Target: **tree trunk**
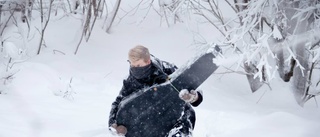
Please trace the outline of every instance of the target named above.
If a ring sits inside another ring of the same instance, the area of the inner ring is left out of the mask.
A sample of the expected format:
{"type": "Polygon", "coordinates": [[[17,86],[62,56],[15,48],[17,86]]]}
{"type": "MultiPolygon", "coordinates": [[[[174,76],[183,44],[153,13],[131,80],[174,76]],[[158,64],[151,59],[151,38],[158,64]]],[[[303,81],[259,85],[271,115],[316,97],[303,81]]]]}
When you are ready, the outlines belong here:
{"type": "Polygon", "coordinates": [[[258,77],[254,78],[254,74],[258,72],[258,70],[255,65],[251,63],[251,64],[244,63],[244,69],[246,72],[247,79],[249,83],[251,90],[253,93],[259,89],[264,83],[261,81],[260,80],[258,77]]]}
{"type": "Polygon", "coordinates": [[[286,63],[285,61],[289,56],[287,51],[283,49],[282,44],[281,46],[280,44],[276,46],[280,46],[279,50],[278,48],[275,54],[277,55],[278,59],[279,60],[276,60],[278,68],[278,72],[280,76],[281,79],[286,82],[289,82],[291,78],[293,75],[293,71],[296,64],[296,62],[292,57],[290,60],[290,64],[286,63]]]}
{"type": "Polygon", "coordinates": [[[304,103],[308,100],[305,100],[306,94],[307,96],[306,92],[308,80],[307,71],[308,73],[308,55],[305,50],[305,46],[304,43],[300,43],[295,46],[295,50],[297,58],[303,68],[306,68],[303,70],[302,71],[300,67],[295,67],[294,70],[293,76],[292,87],[293,93],[298,104],[302,106],[304,105],[304,103]]]}
{"type": "MultiPolygon", "coordinates": [[[[296,60],[296,65],[298,65],[294,67],[293,74],[293,82],[292,80],[293,93],[298,104],[302,106],[304,105],[304,104],[307,100],[308,93],[306,92],[310,81],[308,79],[308,72],[310,69],[309,64],[310,60],[309,59],[310,53],[307,52],[307,43],[311,41],[302,34],[305,34],[311,29],[310,26],[311,23],[309,19],[312,16],[306,12],[307,13],[303,13],[298,17],[291,19],[292,17],[293,16],[288,16],[290,20],[288,21],[288,25],[291,26],[289,30],[293,36],[292,41],[290,41],[290,44],[294,47],[292,48],[295,54],[296,60]]],[[[288,11],[289,15],[291,14],[295,15],[300,11],[291,11],[289,10],[294,10],[294,8],[300,8],[304,9],[308,7],[302,7],[300,6],[307,3],[304,1],[291,2],[289,1],[285,4],[289,4],[292,9],[289,8],[287,11],[288,11]]],[[[286,9],[289,7],[284,7],[282,8],[286,9]]],[[[310,2],[306,4],[313,4],[310,2]]]]}

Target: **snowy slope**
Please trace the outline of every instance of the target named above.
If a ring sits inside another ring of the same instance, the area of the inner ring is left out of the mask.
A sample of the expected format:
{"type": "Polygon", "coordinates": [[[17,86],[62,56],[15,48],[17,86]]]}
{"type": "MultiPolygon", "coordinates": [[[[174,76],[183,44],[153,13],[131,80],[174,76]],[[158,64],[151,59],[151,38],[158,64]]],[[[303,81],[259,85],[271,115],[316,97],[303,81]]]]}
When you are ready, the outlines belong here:
{"type": "MultiPolygon", "coordinates": [[[[47,47],[42,50],[39,56],[34,55],[38,45],[37,36],[27,42],[28,49],[27,53],[23,58],[28,59],[14,65],[10,71],[17,72],[4,93],[0,95],[0,137],[106,137],[111,136],[107,131],[107,125],[110,108],[122,85],[122,81],[128,74],[127,51],[138,43],[149,47],[151,53],[159,58],[173,63],[180,66],[196,54],[199,49],[194,43],[195,33],[187,29],[186,24],[176,24],[169,27],[159,25],[159,17],[154,13],[147,18],[155,17],[152,19],[145,19],[143,23],[139,24],[140,19],[128,16],[128,19],[116,24],[109,35],[101,28],[104,19],[98,20],[90,40],[81,44],[78,54],[73,54],[80,37],[78,33],[81,29],[81,22],[78,15],[57,16],[50,22],[45,38],[47,47]]],[[[194,137],[237,137],[241,136],[250,137],[318,137],[320,126],[320,110],[316,105],[315,100],[310,100],[303,109],[296,103],[290,89],[290,85],[279,80],[272,81],[272,90],[265,86],[252,95],[245,76],[238,74],[224,74],[225,70],[221,67],[200,87],[204,92],[204,102],[196,108],[197,120],[194,132],[194,137]]],[[[22,42],[16,37],[11,37],[7,39],[20,47],[22,42]]],[[[211,32],[205,28],[196,28],[202,32],[204,37],[210,36],[211,32]]],[[[229,57],[224,60],[225,64],[233,62],[235,57],[229,57]]],[[[7,30],[7,35],[14,35],[15,27],[7,30]]],[[[33,26],[39,25],[39,18],[35,18],[33,26]]],[[[32,28],[31,34],[35,34],[37,30],[32,28]]],[[[21,24],[22,30],[26,26],[21,24]]]]}

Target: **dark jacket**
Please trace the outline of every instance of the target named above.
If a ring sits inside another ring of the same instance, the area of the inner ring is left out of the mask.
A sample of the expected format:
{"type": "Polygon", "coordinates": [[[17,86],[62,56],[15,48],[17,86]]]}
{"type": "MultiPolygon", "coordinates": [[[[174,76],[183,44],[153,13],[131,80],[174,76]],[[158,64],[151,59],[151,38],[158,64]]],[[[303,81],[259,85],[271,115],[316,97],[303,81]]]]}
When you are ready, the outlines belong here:
{"type": "MultiPolygon", "coordinates": [[[[176,66],[167,62],[163,61],[161,61],[153,56],[152,55],[151,61],[152,65],[151,68],[153,72],[149,77],[142,79],[138,79],[134,78],[130,73],[128,77],[128,78],[123,81],[123,86],[119,94],[116,98],[116,99],[112,104],[112,106],[109,117],[109,126],[111,126],[111,124],[116,123],[116,116],[120,102],[126,97],[141,90],[141,89],[150,87],[155,84],[160,84],[166,82],[168,78],[168,75],[172,74],[177,68],[176,66]]],[[[202,94],[198,91],[199,99],[190,105],[194,106],[198,106],[202,101],[202,94]]]]}

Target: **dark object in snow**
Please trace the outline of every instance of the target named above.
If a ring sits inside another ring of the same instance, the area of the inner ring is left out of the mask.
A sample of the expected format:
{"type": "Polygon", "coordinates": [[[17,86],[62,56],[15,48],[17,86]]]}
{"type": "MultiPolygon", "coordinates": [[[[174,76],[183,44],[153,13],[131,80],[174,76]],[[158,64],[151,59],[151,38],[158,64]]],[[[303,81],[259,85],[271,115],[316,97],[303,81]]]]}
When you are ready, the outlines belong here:
{"type": "Polygon", "coordinates": [[[183,89],[187,89],[189,90],[196,89],[219,67],[215,64],[214,64],[212,59],[215,58],[215,54],[219,54],[216,49],[212,52],[206,53],[200,56],[196,59],[188,63],[185,67],[181,67],[181,69],[178,69],[175,73],[171,75],[172,77],[170,81],[163,84],[154,86],[132,95],[126,98],[121,102],[116,118],[117,124],[125,126],[127,128],[127,132],[126,137],[165,137],[167,134],[173,127],[176,122],[180,117],[183,111],[185,104],[185,102],[179,98],[178,92],[183,89]]]}

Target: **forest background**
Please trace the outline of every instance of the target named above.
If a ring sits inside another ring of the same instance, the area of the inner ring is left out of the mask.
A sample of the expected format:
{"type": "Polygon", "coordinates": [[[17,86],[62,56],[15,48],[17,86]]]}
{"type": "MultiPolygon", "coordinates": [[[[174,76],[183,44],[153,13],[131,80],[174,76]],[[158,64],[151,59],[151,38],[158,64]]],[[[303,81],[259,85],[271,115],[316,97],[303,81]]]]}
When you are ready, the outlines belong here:
{"type": "Polygon", "coordinates": [[[303,137],[308,136],[315,137],[320,127],[320,118],[317,98],[320,93],[319,60],[320,53],[319,16],[320,3],[316,0],[302,0],[298,1],[286,0],[222,0],[142,0],[130,1],[112,0],[108,1],[98,0],[71,1],[67,0],[42,0],[38,1],[24,0],[0,0],[0,39],[1,43],[0,62],[0,80],[1,123],[0,136],[8,137],[33,136],[108,136],[107,130],[107,119],[111,104],[121,88],[121,82],[128,75],[127,50],[138,44],[146,45],[153,54],[161,59],[174,63],[180,67],[198,53],[219,44],[223,54],[214,61],[221,67],[200,87],[205,93],[205,100],[202,105],[197,108],[197,125],[194,132],[194,137],[213,136],[286,136],[303,137]]]}

